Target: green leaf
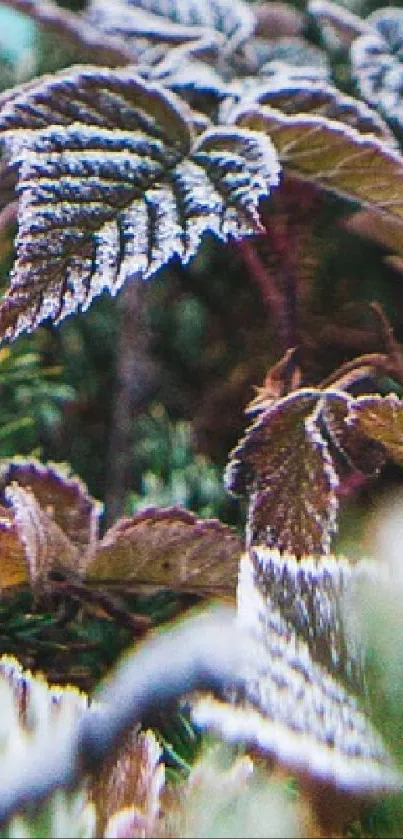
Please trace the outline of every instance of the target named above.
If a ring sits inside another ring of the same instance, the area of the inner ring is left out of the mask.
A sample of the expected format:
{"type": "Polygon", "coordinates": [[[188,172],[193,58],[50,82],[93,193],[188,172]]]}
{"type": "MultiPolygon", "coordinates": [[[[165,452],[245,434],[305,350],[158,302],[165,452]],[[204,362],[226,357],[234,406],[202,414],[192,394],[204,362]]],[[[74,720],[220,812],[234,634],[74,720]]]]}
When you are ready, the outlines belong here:
{"type": "Polygon", "coordinates": [[[130,519],[123,519],[111,528],[100,543],[92,561],[87,569],[87,578],[94,581],[117,580],[181,590],[233,595],[235,591],[239,558],[242,548],[241,539],[231,528],[214,519],[199,519],[192,513],[178,506],[164,509],[148,508],[130,519]]]}
{"type": "Polygon", "coordinates": [[[403,218],[403,157],[378,138],[363,134],[352,128],[339,122],[316,115],[287,115],[266,106],[252,107],[236,113],[233,118],[237,125],[264,133],[271,138],[276,147],[285,171],[294,176],[312,183],[323,189],[381,211],[386,216],[401,222],[403,218]]]}
{"type": "Polygon", "coordinates": [[[114,295],[128,278],[148,278],[176,254],[186,263],[197,251],[202,234],[210,230],[225,241],[229,236],[251,234],[259,224],[258,201],[277,184],[279,167],[272,143],[261,133],[236,127],[209,129],[198,138],[193,137],[191,113],[186,105],[168,90],[135,77],[130,70],[103,70],[92,68],[65,72],[9,96],[0,112],[0,126],[10,150],[12,161],[19,163],[19,230],[16,242],[17,254],[10,288],[0,308],[0,336],[13,339],[23,330],[31,330],[49,316],[57,322],[80,307],[86,308],[105,287],[114,295]]]}

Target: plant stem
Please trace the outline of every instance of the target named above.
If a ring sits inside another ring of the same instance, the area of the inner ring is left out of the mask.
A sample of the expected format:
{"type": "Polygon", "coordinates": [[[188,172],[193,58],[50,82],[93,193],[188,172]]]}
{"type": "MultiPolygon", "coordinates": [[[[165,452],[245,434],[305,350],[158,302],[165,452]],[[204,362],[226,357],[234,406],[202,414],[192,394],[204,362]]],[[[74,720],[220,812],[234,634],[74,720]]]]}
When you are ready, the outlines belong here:
{"type": "Polygon", "coordinates": [[[132,432],[133,420],[144,407],[155,385],[156,373],[156,366],[149,353],[150,334],[146,314],[146,293],[148,287],[133,280],[128,282],[121,293],[119,301],[120,309],[120,333],[117,351],[116,370],[116,386],[108,467],[106,505],[108,526],[123,514],[126,495],[129,486],[132,461],[133,434],[132,432]]]}

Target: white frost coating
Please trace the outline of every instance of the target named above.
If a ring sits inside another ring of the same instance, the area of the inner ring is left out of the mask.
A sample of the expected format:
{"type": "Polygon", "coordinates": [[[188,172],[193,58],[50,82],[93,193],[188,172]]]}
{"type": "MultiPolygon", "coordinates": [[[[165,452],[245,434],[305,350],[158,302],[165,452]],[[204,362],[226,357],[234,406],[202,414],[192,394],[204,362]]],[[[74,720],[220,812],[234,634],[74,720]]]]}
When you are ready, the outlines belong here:
{"type": "MultiPolygon", "coordinates": [[[[9,298],[25,300],[14,324],[6,331],[7,337],[14,337],[24,329],[32,329],[47,316],[59,322],[79,307],[87,308],[93,298],[105,289],[115,293],[129,276],[148,278],[176,254],[185,262],[193,256],[205,231],[211,231],[222,239],[254,232],[259,224],[258,203],[279,181],[279,164],[275,150],[269,139],[255,131],[232,129],[211,129],[198,139],[189,160],[186,156],[187,125],[183,125],[184,138],[179,130],[183,113],[175,96],[147,83],[135,81],[143,93],[147,91],[163,100],[160,137],[146,136],[144,125],[154,116],[141,105],[142,130],[114,128],[74,121],[68,125],[51,125],[38,129],[9,131],[8,137],[15,160],[19,166],[19,232],[17,240],[17,256],[9,298]],[[170,109],[175,112],[172,124],[163,122],[170,109]]],[[[74,86],[85,86],[92,72],[64,75],[48,84],[54,102],[59,84],[65,96],[68,82],[74,98],[74,86]]],[[[127,120],[132,119],[135,107],[130,98],[130,84],[124,72],[99,71],[98,83],[125,80],[128,85],[127,120]]],[[[115,98],[113,89],[105,92],[106,119],[110,119],[111,106],[117,105],[122,122],[125,111],[119,84],[115,98]]],[[[39,88],[46,100],[46,83],[25,94],[21,100],[26,108],[39,88]]],[[[103,100],[99,88],[94,91],[94,102],[102,115],[103,100]]],[[[9,106],[9,115],[18,116],[18,97],[9,106]]],[[[74,105],[74,114],[80,112],[78,100],[74,105]]],[[[83,116],[90,118],[91,112],[84,107],[83,116]]]]}
{"type": "Polygon", "coordinates": [[[256,745],[270,754],[274,754],[292,769],[309,772],[346,790],[357,793],[367,793],[402,789],[403,779],[397,768],[386,759],[377,760],[369,755],[356,754],[344,754],[323,743],[317,742],[307,733],[293,731],[281,722],[264,717],[250,704],[235,707],[208,697],[195,702],[192,711],[192,716],[195,723],[203,728],[213,729],[226,739],[233,742],[243,740],[247,743],[256,745]]]}
{"type": "Polygon", "coordinates": [[[146,205],[142,199],[132,203],[130,207],[121,213],[119,224],[121,228],[121,235],[124,240],[124,247],[123,256],[118,276],[115,285],[116,290],[121,287],[126,279],[145,274],[148,266],[148,214],[146,205]]]}
{"type": "Polygon", "coordinates": [[[179,223],[176,201],[171,188],[160,186],[147,192],[147,205],[151,213],[152,223],[155,228],[153,232],[153,244],[152,261],[146,273],[146,277],[150,276],[161,266],[165,264],[176,254],[181,257],[183,253],[182,236],[182,229],[179,223]]]}
{"type": "Polygon", "coordinates": [[[316,633],[320,628],[322,619],[326,638],[328,628],[333,628],[329,637],[329,657],[337,655],[338,634],[342,631],[338,610],[343,593],[351,590],[351,582],[359,586],[362,575],[384,581],[387,570],[370,561],[351,563],[346,558],[328,557],[304,557],[298,561],[294,556],[263,547],[256,547],[241,558],[238,587],[238,621],[241,627],[253,640],[256,649],[240,673],[245,685],[245,697],[241,690],[235,706],[209,699],[197,701],[192,714],[198,725],[214,729],[227,739],[255,744],[277,757],[295,770],[307,770],[344,788],[363,792],[402,787],[402,779],[386,751],[383,742],[362,711],[355,695],[348,692],[337,676],[315,661],[314,651],[294,627],[290,611],[287,621],[278,605],[275,593],[278,586],[297,603],[305,591],[317,594],[316,615],[316,633]]]}
{"type": "MultiPolygon", "coordinates": [[[[337,531],[338,498],[336,492],[339,482],[338,477],[333,465],[333,461],[329,453],[327,444],[320,432],[317,423],[321,411],[323,407],[325,397],[318,402],[314,410],[310,416],[306,418],[304,422],[307,434],[312,446],[316,448],[320,452],[322,461],[322,467],[328,481],[329,487],[329,493],[327,511],[327,520],[323,516],[319,516],[315,514],[315,518],[322,528],[323,532],[323,536],[322,551],[323,555],[329,554],[331,545],[331,538],[337,531]]],[[[311,515],[313,509],[307,496],[307,507],[311,515]]]]}

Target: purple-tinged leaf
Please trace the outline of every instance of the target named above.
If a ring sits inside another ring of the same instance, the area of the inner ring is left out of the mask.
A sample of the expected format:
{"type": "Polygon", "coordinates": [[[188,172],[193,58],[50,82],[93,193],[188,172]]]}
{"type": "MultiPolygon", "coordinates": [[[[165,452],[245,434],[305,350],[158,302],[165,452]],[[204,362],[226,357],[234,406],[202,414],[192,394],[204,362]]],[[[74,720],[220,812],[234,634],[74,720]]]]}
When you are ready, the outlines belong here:
{"type": "Polygon", "coordinates": [[[238,619],[240,625],[255,642],[255,651],[240,675],[240,684],[228,687],[225,702],[209,697],[193,701],[193,719],[202,727],[214,730],[227,740],[245,744],[275,759],[298,775],[309,776],[350,793],[365,795],[402,789],[403,778],[366,713],[363,698],[363,653],[353,617],[349,620],[350,599],[366,579],[375,579],[380,586],[387,578],[387,570],[365,561],[354,564],[340,557],[301,558],[260,547],[242,557],[238,591],[238,619]]]}
{"type": "Polygon", "coordinates": [[[30,460],[16,459],[7,463],[0,472],[0,490],[4,491],[12,482],[34,494],[37,503],[48,518],[52,520],[78,550],[82,554],[93,549],[98,538],[99,519],[103,506],[89,495],[87,489],[81,480],[70,475],[67,468],[60,465],[51,464],[46,465],[30,460]]]}
{"type": "Polygon", "coordinates": [[[316,416],[322,393],[318,390],[302,389],[280,400],[259,415],[246,432],[245,436],[231,454],[225,477],[227,488],[236,495],[248,496],[250,500],[248,527],[248,537],[250,545],[262,543],[301,556],[308,553],[325,554],[329,551],[331,535],[336,531],[337,493],[338,480],[326,442],[319,429],[316,416]]]}
{"type": "Polygon", "coordinates": [[[58,322],[79,308],[88,308],[93,298],[107,288],[114,295],[127,279],[150,277],[176,254],[185,263],[196,253],[203,233],[211,231],[222,239],[254,232],[259,225],[258,202],[278,183],[279,165],[272,142],[259,132],[234,127],[210,129],[197,138],[193,134],[191,112],[184,102],[160,85],[148,83],[129,70],[74,69],[16,90],[0,109],[0,131],[8,144],[12,163],[19,165],[19,230],[16,242],[17,256],[9,290],[0,307],[0,336],[12,339],[24,330],[32,330],[47,316],[58,322]]]}

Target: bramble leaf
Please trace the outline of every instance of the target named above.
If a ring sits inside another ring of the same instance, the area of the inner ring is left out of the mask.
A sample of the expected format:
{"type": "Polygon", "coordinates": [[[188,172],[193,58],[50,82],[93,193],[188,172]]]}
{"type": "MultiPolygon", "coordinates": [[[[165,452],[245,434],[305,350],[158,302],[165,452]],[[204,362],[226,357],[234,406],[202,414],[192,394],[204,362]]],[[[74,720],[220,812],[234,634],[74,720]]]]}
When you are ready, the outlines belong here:
{"type": "Polygon", "coordinates": [[[356,399],[351,415],[351,424],[371,440],[375,441],[382,446],[388,456],[398,463],[403,465],[403,404],[394,393],[384,397],[376,396],[363,396],[356,399]]]}
{"type": "Polygon", "coordinates": [[[401,789],[402,777],[378,733],[366,715],[362,701],[363,652],[353,617],[349,622],[349,610],[360,587],[365,580],[376,580],[378,586],[387,582],[387,570],[364,560],[355,565],[342,557],[305,557],[301,559],[259,546],[242,557],[238,591],[238,622],[254,640],[256,652],[251,654],[236,686],[229,685],[226,702],[203,696],[193,702],[193,718],[198,725],[216,731],[227,740],[253,747],[277,759],[294,773],[312,776],[354,794],[401,789]]]}
{"type": "Polygon", "coordinates": [[[96,581],[116,579],[133,583],[162,586],[177,590],[188,590],[217,594],[221,592],[233,595],[235,591],[239,559],[242,548],[242,541],[235,531],[215,519],[199,519],[192,513],[182,508],[173,507],[164,509],[148,508],[130,519],[123,519],[110,529],[98,546],[93,560],[87,569],[87,578],[96,581]]]}
{"type": "Polygon", "coordinates": [[[38,504],[42,509],[64,533],[75,547],[81,552],[91,550],[98,538],[99,519],[102,509],[102,504],[91,497],[82,481],[76,477],[72,477],[66,468],[53,464],[44,465],[37,461],[20,459],[16,458],[4,465],[0,472],[0,491],[4,491],[6,487],[13,483],[33,493],[38,504]]]}
{"type": "Polygon", "coordinates": [[[190,37],[194,40],[210,30],[222,33],[226,41],[234,48],[247,39],[255,29],[255,17],[251,8],[241,0],[204,0],[203,4],[195,0],[171,0],[167,3],[162,0],[119,0],[113,4],[100,0],[92,0],[88,12],[92,19],[103,29],[114,34],[125,34],[130,37],[145,36],[154,40],[174,40],[179,41],[182,29],[184,41],[190,37]]]}
{"type": "Polygon", "coordinates": [[[399,8],[386,8],[376,10],[366,19],[367,31],[353,42],[351,48],[351,58],[353,70],[362,96],[370,103],[380,108],[387,118],[396,122],[400,127],[403,123],[403,105],[401,95],[403,76],[402,55],[403,33],[403,10],[399,8]]]}
{"type": "Polygon", "coordinates": [[[403,217],[403,157],[378,138],[363,134],[352,128],[339,122],[316,115],[287,115],[267,106],[253,107],[239,111],[233,118],[237,125],[257,131],[265,132],[273,140],[286,173],[315,184],[321,188],[382,211],[386,216],[401,221],[403,217]]]}
{"type": "MultiPolygon", "coordinates": [[[[372,134],[386,141],[392,146],[396,145],[392,132],[377,112],[361,101],[342,93],[335,87],[322,81],[295,78],[291,69],[287,67],[280,70],[265,82],[257,79],[254,85],[250,85],[246,90],[245,100],[264,106],[277,109],[285,114],[292,115],[302,114],[319,116],[332,120],[336,120],[353,128],[363,134],[372,134]]],[[[243,107],[242,100],[239,106],[243,107]]]]}
{"type": "Polygon", "coordinates": [[[227,488],[236,495],[247,495],[250,500],[248,527],[250,544],[265,544],[300,556],[308,553],[325,554],[330,550],[330,539],[336,528],[337,499],[336,494],[338,479],[325,441],[315,420],[315,415],[322,396],[319,390],[302,389],[282,399],[261,413],[246,432],[245,436],[231,454],[225,477],[227,488]]]}
{"type": "Polygon", "coordinates": [[[385,453],[383,447],[377,442],[368,438],[361,428],[357,427],[352,421],[354,414],[354,409],[359,403],[360,399],[355,399],[341,391],[335,392],[327,391],[323,401],[321,412],[321,420],[324,425],[327,440],[331,445],[331,451],[334,467],[340,476],[345,472],[351,470],[359,471],[368,476],[373,476],[377,474],[385,463],[385,453]]]}
{"type": "Polygon", "coordinates": [[[0,307],[0,336],[13,339],[23,330],[32,330],[47,316],[58,322],[80,307],[86,308],[105,287],[114,295],[128,278],[151,276],[176,254],[186,263],[195,253],[205,231],[211,231],[222,239],[253,232],[259,225],[258,202],[278,181],[279,164],[272,142],[260,133],[236,127],[209,129],[196,138],[193,134],[191,113],[185,103],[163,87],[135,77],[131,70],[74,69],[15,92],[0,109],[0,126],[14,162],[19,163],[19,230],[16,243],[17,257],[9,291],[0,307]]]}

